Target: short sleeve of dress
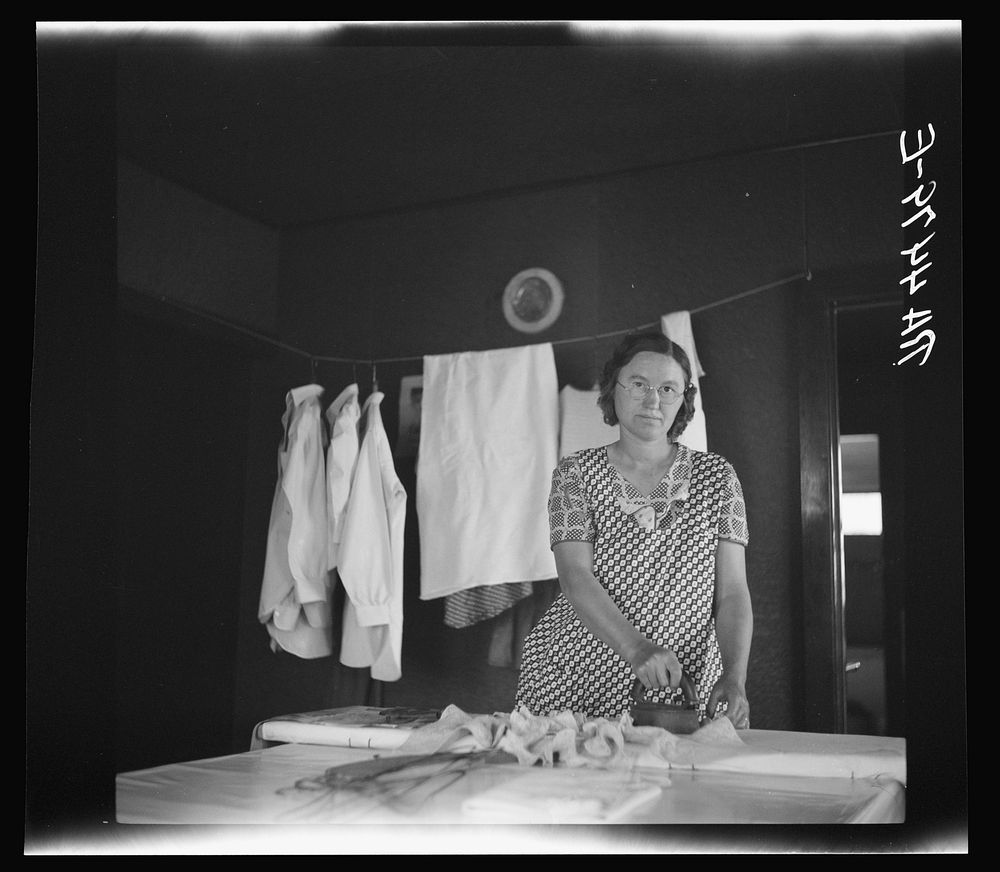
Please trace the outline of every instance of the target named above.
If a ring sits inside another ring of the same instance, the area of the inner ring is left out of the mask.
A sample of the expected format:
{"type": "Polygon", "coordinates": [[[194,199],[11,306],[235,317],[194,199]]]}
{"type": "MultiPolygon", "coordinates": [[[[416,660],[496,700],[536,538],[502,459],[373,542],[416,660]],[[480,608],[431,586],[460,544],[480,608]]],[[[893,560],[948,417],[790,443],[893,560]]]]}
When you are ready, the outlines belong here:
{"type": "Polygon", "coordinates": [[[720,538],[734,541],[745,546],[749,543],[749,533],[745,502],[741,484],[734,469],[727,462],[725,476],[720,495],[720,508],[718,534],[720,538]]]}
{"type": "Polygon", "coordinates": [[[593,513],[587,501],[579,462],[575,456],[570,455],[563,458],[553,472],[548,507],[550,530],[550,545],[565,541],[580,541],[593,542],[597,539],[593,513]]]}

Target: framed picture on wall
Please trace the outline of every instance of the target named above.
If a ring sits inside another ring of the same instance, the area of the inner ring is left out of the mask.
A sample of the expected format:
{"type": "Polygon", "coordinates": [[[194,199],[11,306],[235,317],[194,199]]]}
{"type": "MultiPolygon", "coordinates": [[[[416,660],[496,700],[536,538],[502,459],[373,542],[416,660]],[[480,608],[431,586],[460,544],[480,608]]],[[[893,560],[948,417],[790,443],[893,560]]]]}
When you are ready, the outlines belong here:
{"type": "Polygon", "coordinates": [[[402,377],[400,387],[399,412],[399,425],[398,436],[395,449],[396,458],[409,457],[416,457],[420,434],[423,375],[412,375],[402,377]]]}

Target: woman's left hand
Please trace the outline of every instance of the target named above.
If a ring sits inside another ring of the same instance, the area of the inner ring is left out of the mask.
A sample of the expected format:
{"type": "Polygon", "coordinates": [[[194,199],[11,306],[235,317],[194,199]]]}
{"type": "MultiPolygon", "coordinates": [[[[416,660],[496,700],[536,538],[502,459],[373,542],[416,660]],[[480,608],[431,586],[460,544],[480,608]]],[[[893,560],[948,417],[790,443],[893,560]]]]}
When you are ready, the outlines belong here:
{"type": "Polygon", "coordinates": [[[733,723],[737,729],[747,729],[749,725],[749,714],[750,710],[743,682],[734,676],[729,676],[724,673],[714,686],[707,702],[707,711],[709,716],[714,718],[721,704],[726,703],[725,714],[733,723]]]}

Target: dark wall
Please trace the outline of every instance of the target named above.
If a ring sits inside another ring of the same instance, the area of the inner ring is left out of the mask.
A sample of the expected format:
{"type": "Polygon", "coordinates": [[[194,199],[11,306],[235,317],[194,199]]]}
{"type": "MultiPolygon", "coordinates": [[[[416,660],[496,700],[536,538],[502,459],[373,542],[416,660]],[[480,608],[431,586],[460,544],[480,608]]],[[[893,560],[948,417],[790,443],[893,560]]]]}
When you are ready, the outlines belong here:
{"type": "MultiPolygon", "coordinates": [[[[707,414],[709,446],[733,462],[745,486],[751,529],[748,568],[756,621],[748,684],[756,727],[802,729],[801,529],[799,488],[797,302],[803,274],[886,262],[898,248],[898,162],[891,137],[800,152],[759,154],[629,174],[588,183],[432,207],[285,234],[282,256],[279,321],[284,341],[319,355],[366,359],[414,357],[376,368],[390,437],[395,442],[399,378],[421,370],[421,355],[554,341],[560,383],[588,387],[617,338],[557,344],[562,341],[653,323],[670,311],[690,309],[704,372],[701,397],[707,414]],[[560,277],[567,295],[562,317],[547,332],[533,336],[515,332],[502,317],[501,296],[508,279],[528,266],[544,266],[560,277]],[[774,281],[776,287],[719,305],[712,304],[774,281]]],[[[269,436],[253,448],[248,470],[248,541],[244,572],[236,736],[245,736],[255,720],[277,713],[339,703],[365,686],[330,660],[310,663],[268,653],[266,634],[253,619],[284,392],[311,377],[301,364],[262,387],[258,423],[269,436]]],[[[420,602],[416,484],[411,461],[400,461],[398,471],[408,493],[403,678],[382,688],[385,703],[443,706],[451,702],[471,710],[510,710],[517,669],[488,664],[496,621],[457,631],[443,626],[443,601],[420,602]]],[[[317,375],[329,401],[356,376],[365,396],[370,388],[370,367],[323,364],[317,375]]]]}
{"type": "Polygon", "coordinates": [[[26,830],[39,838],[67,828],[88,827],[113,818],[114,646],[115,579],[113,574],[114,516],[113,444],[115,351],[114,344],[115,297],[113,279],[114,154],[105,135],[113,126],[113,65],[86,52],[54,51],[42,44],[38,57],[38,227],[30,402],[26,617],[26,830]]]}
{"type": "Polygon", "coordinates": [[[209,329],[195,319],[172,316],[168,310],[138,306],[139,297],[123,287],[119,295],[115,445],[117,611],[116,616],[116,771],[127,771],[174,761],[230,753],[241,571],[248,412],[254,359],[262,349],[209,329]]]}

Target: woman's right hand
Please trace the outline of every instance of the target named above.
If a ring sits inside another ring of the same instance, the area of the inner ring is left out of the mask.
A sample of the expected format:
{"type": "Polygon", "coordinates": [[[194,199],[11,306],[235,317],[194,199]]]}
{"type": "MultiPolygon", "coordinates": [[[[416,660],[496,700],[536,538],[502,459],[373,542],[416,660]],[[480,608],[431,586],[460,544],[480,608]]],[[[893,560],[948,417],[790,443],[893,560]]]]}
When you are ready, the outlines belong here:
{"type": "Polygon", "coordinates": [[[673,690],[679,687],[682,675],[682,667],[675,653],[671,650],[654,644],[646,640],[638,646],[628,659],[635,675],[647,689],[659,688],[670,686],[673,690]]]}
{"type": "Polygon", "coordinates": [[[647,689],[670,687],[675,690],[679,687],[682,675],[680,662],[673,651],[654,644],[626,618],[594,574],[593,544],[589,542],[569,541],[556,543],[553,547],[560,587],[586,628],[609,646],[629,663],[634,673],[647,689]]]}

